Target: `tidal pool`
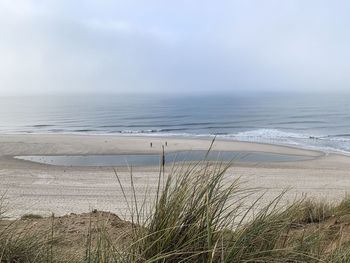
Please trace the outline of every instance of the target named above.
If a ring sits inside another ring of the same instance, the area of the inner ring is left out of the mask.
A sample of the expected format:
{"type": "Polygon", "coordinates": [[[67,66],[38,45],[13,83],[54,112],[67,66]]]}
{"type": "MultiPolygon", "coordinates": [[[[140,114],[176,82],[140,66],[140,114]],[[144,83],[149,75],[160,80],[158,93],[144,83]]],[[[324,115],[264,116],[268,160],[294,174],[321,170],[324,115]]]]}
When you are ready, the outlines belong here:
{"type": "MultiPolygon", "coordinates": [[[[39,155],[17,156],[14,158],[43,164],[62,166],[123,166],[127,165],[138,166],[146,166],[159,165],[161,160],[161,156],[157,154],[117,154],[113,155],[39,155]]],[[[259,152],[248,152],[226,151],[219,152],[217,151],[212,151],[206,157],[207,151],[183,151],[179,152],[165,153],[165,163],[167,164],[175,162],[184,162],[182,161],[190,162],[202,160],[205,158],[211,161],[222,161],[227,162],[232,160],[239,162],[285,162],[309,160],[313,157],[297,155],[280,154],[259,152]]]]}

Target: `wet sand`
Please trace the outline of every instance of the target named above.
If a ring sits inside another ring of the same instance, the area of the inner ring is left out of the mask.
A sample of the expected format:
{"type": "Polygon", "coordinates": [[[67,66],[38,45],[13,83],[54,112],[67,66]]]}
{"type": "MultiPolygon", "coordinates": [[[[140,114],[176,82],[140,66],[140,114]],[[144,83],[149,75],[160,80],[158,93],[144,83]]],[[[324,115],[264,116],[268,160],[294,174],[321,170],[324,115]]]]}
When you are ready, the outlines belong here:
{"type": "MultiPolygon", "coordinates": [[[[5,194],[8,210],[7,215],[11,217],[18,217],[27,213],[35,213],[43,215],[54,213],[58,215],[86,212],[95,208],[101,210],[110,211],[122,216],[128,214],[123,196],[114,173],[110,167],[74,167],[56,166],[41,164],[16,159],[12,157],[19,155],[76,155],[109,154],[160,153],[162,145],[167,141],[166,151],[195,150],[207,150],[212,140],[206,139],[185,139],[150,137],[143,137],[76,135],[0,135],[0,192],[5,194]]],[[[350,157],[336,154],[331,154],[288,147],[263,144],[216,140],[212,150],[221,151],[260,152],[295,155],[308,157],[310,160],[286,162],[267,162],[259,163],[238,161],[227,171],[227,180],[233,180],[239,176],[243,187],[259,188],[258,192],[265,192],[265,199],[270,200],[287,188],[291,189],[286,194],[287,199],[292,200],[305,194],[310,197],[325,199],[331,201],[338,200],[346,195],[349,190],[350,182],[350,157]]],[[[135,187],[137,191],[138,198],[144,198],[145,189],[150,189],[156,185],[158,173],[158,167],[135,167],[133,171],[135,187]]],[[[129,196],[131,194],[130,179],[130,173],[127,168],[117,168],[119,176],[129,196]]]]}

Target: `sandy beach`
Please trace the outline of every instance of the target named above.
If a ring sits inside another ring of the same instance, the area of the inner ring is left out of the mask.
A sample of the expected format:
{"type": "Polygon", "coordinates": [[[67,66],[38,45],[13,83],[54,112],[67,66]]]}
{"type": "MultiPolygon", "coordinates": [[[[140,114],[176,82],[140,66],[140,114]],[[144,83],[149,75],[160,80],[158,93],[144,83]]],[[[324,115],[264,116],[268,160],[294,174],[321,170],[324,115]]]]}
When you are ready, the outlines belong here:
{"type": "MultiPolygon", "coordinates": [[[[18,217],[27,213],[63,215],[69,213],[80,213],[95,209],[110,211],[122,216],[127,216],[126,205],[114,173],[111,167],[72,167],[48,165],[15,159],[19,155],[89,155],[147,153],[160,153],[162,145],[167,141],[166,152],[185,150],[207,150],[211,143],[211,139],[184,139],[164,137],[138,137],[91,135],[50,135],[39,134],[35,135],[0,135],[0,193],[4,194],[8,209],[7,215],[11,217],[18,217]]],[[[286,198],[292,200],[303,195],[332,201],[338,200],[347,194],[350,183],[350,157],[337,154],[325,154],[321,152],[306,150],[283,146],[242,142],[217,140],[212,150],[223,151],[259,152],[305,156],[308,160],[284,162],[237,162],[229,169],[227,174],[228,180],[240,177],[242,182],[242,187],[259,188],[259,191],[264,192],[267,200],[273,198],[287,188],[286,198]]],[[[158,167],[133,167],[133,174],[138,197],[143,198],[146,189],[150,189],[156,184],[158,173],[158,167]]],[[[128,195],[131,194],[130,181],[130,173],[127,168],[116,168],[128,195]]]]}

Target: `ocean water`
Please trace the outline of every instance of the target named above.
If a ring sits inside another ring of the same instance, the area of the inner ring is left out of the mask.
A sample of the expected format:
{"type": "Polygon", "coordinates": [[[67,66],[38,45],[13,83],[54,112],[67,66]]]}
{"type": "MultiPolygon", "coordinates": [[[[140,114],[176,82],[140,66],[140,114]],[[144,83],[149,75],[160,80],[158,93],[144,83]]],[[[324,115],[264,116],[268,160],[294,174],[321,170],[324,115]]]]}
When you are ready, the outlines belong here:
{"type": "Polygon", "coordinates": [[[222,139],[269,143],[271,144],[288,145],[311,149],[318,149],[327,152],[339,152],[350,153],[350,97],[342,94],[306,94],[261,94],[247,95],[168,96],[152,95],[96,95],[52,96],[0,97],[0,133],[70,133],[147,136],[206,137],[216,135],[222,139]]]}

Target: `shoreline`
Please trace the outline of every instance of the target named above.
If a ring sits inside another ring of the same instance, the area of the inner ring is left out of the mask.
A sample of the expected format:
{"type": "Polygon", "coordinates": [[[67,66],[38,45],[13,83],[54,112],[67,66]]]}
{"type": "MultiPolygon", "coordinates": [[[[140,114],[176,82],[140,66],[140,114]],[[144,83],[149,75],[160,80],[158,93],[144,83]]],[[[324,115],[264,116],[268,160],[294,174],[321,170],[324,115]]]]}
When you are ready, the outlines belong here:
{"type": "MultiPolygon", "coordinates": [[[[171,135],[171,136],[154,135],[154,136],[135,135],[97,134],[87,134],[65,133],[34,133],[26,134],[8,133],[6,134],[0,134],[0,143],[6,142],[5,137],[10,139],[20,138],[37,140],[40,138],[46,138],[54,140],[60,138],[64,138],[69,139],[73,138],[104,139],[131,140],[135,139],[138,140],[162,142],[169,141],[181,141],[188,142],[199,141],[208,143],[208,147],[205,149],[202,144],[197,150],[207,150],[215,136],[210,137],[208,136],[203,136],[184,137],[171,135]]],[[[251,146],[252,150],[248,149],[251,147],[243,147],[247,149],[242,151],[250,152],[275,153],[284,148],[293,151],[297,151],[307,155],[317,156],[317,157],[325,155],[327,153],[319,149],[311,149],[290,145],[268,143],[262,142],[258,142],[234,140],[216,137],[214,145],[215,149],[221,151],[233,151],[225,147],[221,147],[216,144],[225,142],[231,145],[241,145],[251,146]],[[261,150],[259,146],[261,146],[263,150],[261,150]],[[269,149],[265,151],[266,147],[269,149]]],[[[117,152],[121,154],[135,153],[140,154],[145,153],[144,151],[138,152],[128,150],[126,151],[117,152]]],[[[188,148],[178,148],[170,151],[181,151],[188,150],[188,148]]],[[[340,152],[333,152],[329,154],[347,155],[340,152]]],[[[149,153],[154,153],[153,149],[150,149],[149,153]]],[[[292,155],[300,155],[298,154],[289,153],[292,155]]],[[[0,157],[2,154],[0,151],[0,157]]]]}
{"type": "MultiPolygon", "coordinates": [[[[162,144],[167,141],[168,146],[165,151],[192,150],[208,150],[212,140],[196,139],[184,139],[157,137],[114,136],[68,135],[15,135],[0,135],[0,194],[6,193],[6,201],[9,205],[10,210],[8,216],[17,218],[26,213],[35,213],[49,216],[52,212],[58,215],[87,212],[92,209],[104,210],[127,216],[124,199],[114,173],[110,167],[88,167],[74,166],[70,167],[42,164],[14,159],[10,156],[25,155],[76,155],[142,153],[160,153],[162,144]],[[153,148],[149,147],[152,140],[153,148]]],[[[350,156],[335,154],[325,154],[321,152],[301,149],[287,146],[281,146],[248,142],[226,141],[218,139],[214,142],[213,150],[222,151],[239,151],[299,155],[313,157],[309,160],[280,162],[266,162],[262,163],[250,162],[235,163],[227,172],[227,180],[233,180],[240,176],[243,187],[263,190],[267,201],[273,199],[285,189],[291,189],[286,195],[286,200],[293,200],[298,196],[306,194],[312,198],[325,199],[330,201],[339,200],[347,194],[350,183],[350,156]]],[[[151,189],[157,182],[159,166],[141,167],[133,167],[134,182],[138,198],[142,199],[146,189],[151,189]]],[[[122,182],[126,186],[126,194],[130,195],[130,171],[126,168],[118,168],[118,174],[122,182]]]]}
{"type": "Polygon", "coordinates": [[[334,149],[318,148],[314,146],[299,145],[278,143],[274,143],[243,140],[234,139],[219,135],[203,134],[204,135],[196,134],[188,134],[184,135],[178,134],[149,134],[127,133],[97,133],[75,132],[58,132],[60,133],[52,132],[38,132],[28,133],[25,132],[21,133],[0,133],[0,137],[5,136],[56,136],[61,137],[61,136],[84,137],[94,137],[117,138],[138,138],[151,140],[152,138],[159,139],[170,140],[174,139],[181,140],[199,140],[210,141],[216,138],[216,141],[221,141],[242,143],[263,145],[283,147],[314,152],[318,152],[326,155],[329,154],[334,154],[348,156],[350,157],[350,152],[338,149],[334,149]]]}

